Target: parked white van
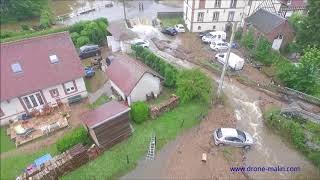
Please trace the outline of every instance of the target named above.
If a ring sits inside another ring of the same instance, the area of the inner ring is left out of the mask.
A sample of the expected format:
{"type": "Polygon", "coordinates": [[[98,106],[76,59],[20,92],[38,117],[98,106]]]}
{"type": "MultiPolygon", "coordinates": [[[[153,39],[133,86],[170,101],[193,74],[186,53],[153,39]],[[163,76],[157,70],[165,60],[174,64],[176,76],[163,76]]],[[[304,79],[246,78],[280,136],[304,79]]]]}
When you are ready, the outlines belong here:
{"type": "Polygon", "coordinates": [[[226,33],[223,31],[213,31],[202,37],[202,41],[206,43],[215,42],[213,41],[222,40],[226,40],[226,33]]]}
{"type": "MultiPolygon", "coordinates": [[[[228,63],[229,67],[234,70],[239,71],[237,70],[242,70],[244,66],[244,61],[245,63],[244,59],[235,54],[231,52],[230,55],[228,63]]],[[[216,60],[222,64],[225,64],[226,60],[226,57],[227,53],[218,53],[215,57],[216,60]]]]}

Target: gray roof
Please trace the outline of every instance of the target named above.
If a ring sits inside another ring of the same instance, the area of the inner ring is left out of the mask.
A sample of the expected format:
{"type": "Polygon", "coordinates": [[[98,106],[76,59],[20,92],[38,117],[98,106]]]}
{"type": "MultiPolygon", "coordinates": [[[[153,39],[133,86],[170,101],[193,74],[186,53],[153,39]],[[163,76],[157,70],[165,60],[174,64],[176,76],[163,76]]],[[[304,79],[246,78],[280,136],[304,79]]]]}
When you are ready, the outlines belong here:
{"type": "Polygon", "coordinates": [[[261,32],[265,33],[269,33],[270,32],[275,28],[281,24],[286,21],[286,19],[276,14],[270,12],[266,10],[261,8],[253,14],[247,18],[245,20],[247,24],[251,24],[252,25],[258,30],[261,32]]]}
{"type": "Polygon", "coordinates": [[[116,40],[124,41],[136,38],[137,36],[137,34],[135,33],[127,27],[126,23],[122,20],[123,21],[115,21],[110,23],[107,29],[112,35],[116,40]]]}

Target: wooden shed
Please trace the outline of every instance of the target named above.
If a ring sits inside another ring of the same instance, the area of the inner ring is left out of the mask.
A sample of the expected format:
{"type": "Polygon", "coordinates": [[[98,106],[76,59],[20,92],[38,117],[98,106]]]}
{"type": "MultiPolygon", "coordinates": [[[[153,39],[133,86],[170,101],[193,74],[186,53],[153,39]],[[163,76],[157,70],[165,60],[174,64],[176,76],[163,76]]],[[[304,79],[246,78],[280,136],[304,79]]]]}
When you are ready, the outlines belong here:
{"type": "Polygon", "coordinates": [[[132,129],[129,120],[129,116],[130,108],[123,104],[119,102],[115,101],[111,101],[94,110],[84,113],[81,118],[95,143],[101,148],[106,149],[104,148],[109,148],[127,138],[132,134],[132,129]]]}

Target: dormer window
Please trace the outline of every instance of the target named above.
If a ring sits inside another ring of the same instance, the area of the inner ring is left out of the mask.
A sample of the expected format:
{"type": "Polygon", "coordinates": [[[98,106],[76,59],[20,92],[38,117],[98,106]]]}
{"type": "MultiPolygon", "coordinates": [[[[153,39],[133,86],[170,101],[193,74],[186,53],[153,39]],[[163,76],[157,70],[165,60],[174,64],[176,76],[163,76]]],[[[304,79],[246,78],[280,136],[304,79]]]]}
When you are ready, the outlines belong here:
{"type": "Polygon", "coordinates": [[[58,57],[55,55],[50,55],[49,58],[50,58],[50,62],[53,64],[57,64],[59,61],[58,57]]]}
{"type": "Polygon", "coordinates": [[[22,72],[22,69],[20,63],[13,63],[15,64],[11,64],[11,68],[14,73],[18,73],[22,72]]]}

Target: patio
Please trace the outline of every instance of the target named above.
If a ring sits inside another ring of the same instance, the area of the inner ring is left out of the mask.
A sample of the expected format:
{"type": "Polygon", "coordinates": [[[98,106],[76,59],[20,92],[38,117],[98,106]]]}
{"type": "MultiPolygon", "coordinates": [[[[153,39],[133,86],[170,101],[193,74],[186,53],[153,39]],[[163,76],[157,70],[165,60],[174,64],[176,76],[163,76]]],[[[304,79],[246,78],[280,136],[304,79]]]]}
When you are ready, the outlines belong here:
{"type": "Polygon", "coordinates": [[[25,120],[19,120],[10,124],[9,128],[7,130],[7,134],[10,138],[10,139],[14,141],[17,147],[33,140],[41,137],[45,135],[48,135],[53,132],[68,126],[68,119],[70,118],[70,114],[71,110],[68,104],[61,103],[59,106],[53,107],[46,107],[41,111],[31,112],[33,118],[25,120]]]}

